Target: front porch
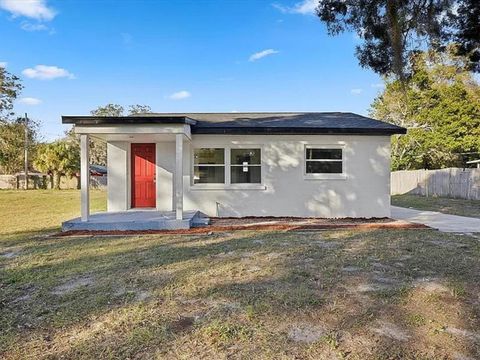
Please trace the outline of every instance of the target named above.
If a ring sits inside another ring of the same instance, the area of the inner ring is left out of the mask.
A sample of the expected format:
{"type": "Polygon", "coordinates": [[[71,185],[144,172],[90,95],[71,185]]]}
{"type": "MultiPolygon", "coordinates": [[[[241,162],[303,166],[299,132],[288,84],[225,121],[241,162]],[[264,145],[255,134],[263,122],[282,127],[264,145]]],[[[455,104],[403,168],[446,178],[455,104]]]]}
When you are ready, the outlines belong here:
{"type": "Polygon", "coordinates": [[[82,221],[81,217],[70,220],[62,223],[62,231],[136,231],[159,230],[167,230],[188,229],[192,227],[199,226],[208,225],[209,220],[205,215],[198,211],[183,211],[183,219],[177,219],[175,211],[158,211],[154,209],[132,209],[132,210],[117,212],[102,212],[91,214],[87,221],[82,221]]]}
{"type": "Polygon", "coordinates": [[[185,212],[183,207],[184,187],[184,177],[185,143],[191,140],[189,120],[184,118],[167,118],[147,117],[142,125],[132,125],[133,117],[126,117],[122,123],[110,123],[108,117],[99,122],[77,117],[75,121],[75,132],[80,136],[81,217],[62,223],[62,230],[125,231],[188,229],[195,224],[195,220],[200,217],[200,213],[192,208],[185,212]],[[107,212],[90,214],[89,157],[90,137],[107,143],[107,172],[108,176],[107,193],[107,212]],[[168,162],[168,169],[162,167],[164,160],[168,162]]]}

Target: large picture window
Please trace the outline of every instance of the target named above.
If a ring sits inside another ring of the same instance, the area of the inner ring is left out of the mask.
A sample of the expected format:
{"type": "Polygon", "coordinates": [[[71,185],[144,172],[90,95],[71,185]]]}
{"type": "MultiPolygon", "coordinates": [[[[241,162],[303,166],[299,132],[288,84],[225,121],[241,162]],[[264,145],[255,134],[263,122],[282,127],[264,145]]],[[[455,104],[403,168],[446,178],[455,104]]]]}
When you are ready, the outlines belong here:
{"type": "Polygon", "coordinates": [[[231,167],[230,165],[231,181],[232,184],[261,183],[261,149],[250,148],[252,149],[231,149],[230,156],[231,167]]]}
{"type": "Polygon", "coordinates": [[[194,150],[194,184],[204,184],[206,183],[225,184],[225,150],[222,148],[202,148],[194,150]]]}
{"type": "Polygon", "coordinates": [[[310,146],[305,149],[306,153],[305,154],[305,171],[307,175],[312,174],[343,174],[343,148],[328,148],[310,147],[310,146]]]}

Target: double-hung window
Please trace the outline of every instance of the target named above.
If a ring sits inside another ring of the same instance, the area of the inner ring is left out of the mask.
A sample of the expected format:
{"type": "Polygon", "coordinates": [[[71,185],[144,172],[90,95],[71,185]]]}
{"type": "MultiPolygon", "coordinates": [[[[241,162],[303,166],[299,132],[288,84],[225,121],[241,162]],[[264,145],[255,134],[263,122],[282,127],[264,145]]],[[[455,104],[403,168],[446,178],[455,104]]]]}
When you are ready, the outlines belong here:
{"type": "Polygon", "coordinates": [[[223,148],[202,148],[194,150],[194,184],[203,184],[208,183],[221,184],[225,184],[225,152],[223,148]]]}
{"type": "Polygon", "coordinates": [[[261,149],[257,148],[233,149],[230,150],[230,174],[232,184],[247,184],[254,183],[258,184],[261,183],[261,149]]]}
{"type": "Polygon", "coordinates": [[[305,149],[305,173],[307,177],[325,176],[328,177],[342,176],[344,173],[343,148],[339,147],[334,148],[314,146],[307,146],[305,149]]]}

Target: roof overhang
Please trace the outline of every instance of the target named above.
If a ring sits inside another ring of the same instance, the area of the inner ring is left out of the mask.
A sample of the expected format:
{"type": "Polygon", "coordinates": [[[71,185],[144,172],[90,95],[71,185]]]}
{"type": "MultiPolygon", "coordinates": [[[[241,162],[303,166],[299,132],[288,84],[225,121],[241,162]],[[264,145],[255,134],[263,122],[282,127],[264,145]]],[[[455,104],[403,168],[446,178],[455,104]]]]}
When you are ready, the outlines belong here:
{"type": "Polygon", "coordinates": [[[185,116],[69,116],[62,116],[62,124],[71,124],[83,126],[100,125],[114,125],[137,124],[181,124],[194,125],[198,122],[185,116]]]}

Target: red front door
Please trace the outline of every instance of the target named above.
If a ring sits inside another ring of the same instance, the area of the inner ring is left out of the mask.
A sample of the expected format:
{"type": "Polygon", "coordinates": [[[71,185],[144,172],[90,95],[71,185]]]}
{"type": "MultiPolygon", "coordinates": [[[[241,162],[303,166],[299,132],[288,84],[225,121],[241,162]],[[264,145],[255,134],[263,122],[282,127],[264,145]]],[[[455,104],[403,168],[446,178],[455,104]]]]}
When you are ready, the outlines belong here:
{"type": "Polygon", "coordinates": [[[156,207],[156,195],[155,172],[155,144],[131,144],[131,160],[132,182],[132,207],[156,207]]]}

